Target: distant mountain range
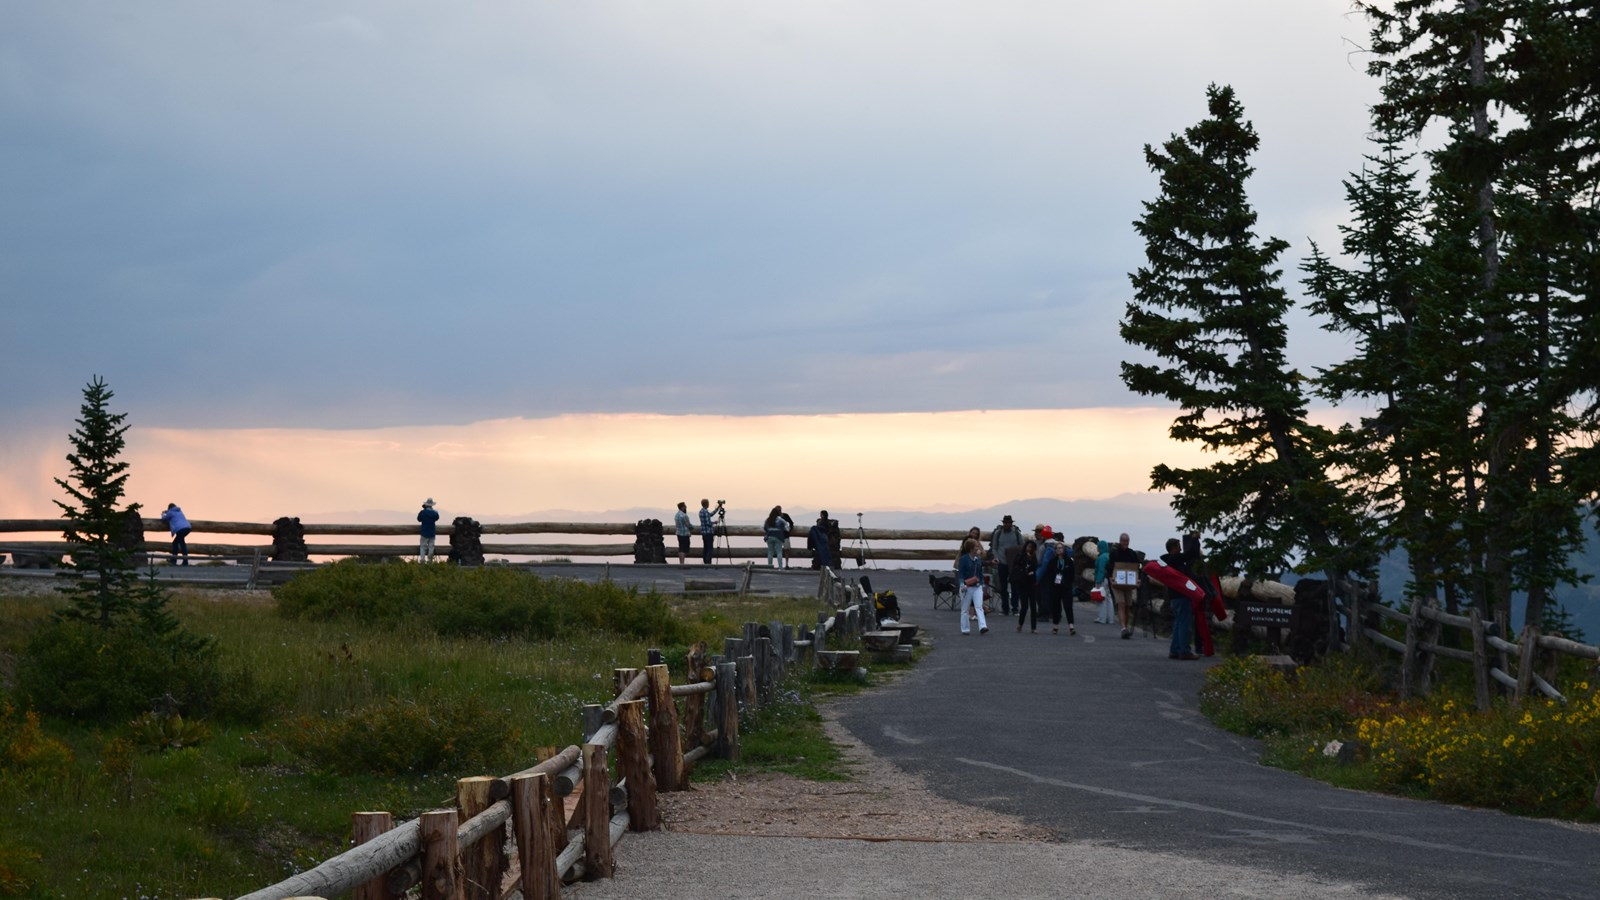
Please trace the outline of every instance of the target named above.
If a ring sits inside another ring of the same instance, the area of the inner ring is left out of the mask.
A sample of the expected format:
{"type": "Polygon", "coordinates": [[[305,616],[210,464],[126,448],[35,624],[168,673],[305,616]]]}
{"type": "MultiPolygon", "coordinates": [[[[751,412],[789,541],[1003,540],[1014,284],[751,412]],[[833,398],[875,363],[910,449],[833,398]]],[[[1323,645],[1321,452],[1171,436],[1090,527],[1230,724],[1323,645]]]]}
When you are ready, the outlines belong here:
{"type": "MultiPolygon", "coordinates": [[[[914,509],[829,508],[830,514],[847,534],[854,530],[857,512],[863,513],[860,521],[867,529],[946,529],[960,532],[976,524],[987,536],[1007,513],[1025,530],[1044,523],[1073,537],[1091,535],[1113,541],[1126,530],[1135,547],[1157,556],[1168,538],[1178,534],[1168,494],[1148,493],[1124,494],[1101,500],[1021,499],[983,508],[957,511],[914,509]]],[[[512,514],[472,515],[481,522],[633,522],[652,517],[670,523],[673,510],[652,507],[594,511],[552,509],[512,514]]],[[[1600,640],[1600,584],[1593,581],[1556,590],[1556,597],[1590,641],[1600,640]]],[[[306,522],[396,524],[415,521],[415,511],[364,510],[323,513],[301,517],[306,522]]],[[[1390,600],[1398,598],[1408,578],[1404,556],[1396,553],[1382,562],[1379,573],[1383,595],[1390,600]]],[[[1591,518],[1585,525],[1587,543],[1571,562],[1580,575],[1600,576],[1600,537],[1591,518]]],[[[759,524],[771,507],[757,509],[730,507],[726,516],[730,524],[759,524]]],[[[798,523],[808,524],[816,518],[817,509],[792,507],[787,510],[798,523]]],[[[1522,597],[1515,598],[1516,618],[1520,621],[1522,597]]],[[[447,521],[456,512],[442,509],[447,521]]]]}

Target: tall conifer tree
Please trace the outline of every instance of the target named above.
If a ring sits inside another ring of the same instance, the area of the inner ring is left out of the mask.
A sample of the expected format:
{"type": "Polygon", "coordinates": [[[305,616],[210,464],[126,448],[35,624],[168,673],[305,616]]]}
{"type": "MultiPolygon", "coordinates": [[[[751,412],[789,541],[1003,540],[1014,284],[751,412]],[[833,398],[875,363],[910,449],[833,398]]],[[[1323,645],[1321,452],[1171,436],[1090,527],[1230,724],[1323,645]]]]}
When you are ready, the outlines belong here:
{"type": "Polygon", "coordinates": [[[1120,333],[1130,345],[1150,352],[1159,362],[1123,362],[1122,378],[1132,391],[1173,401],[1183,410],[1168,431],[1174,440],[1198,443],[1224,457],[1210,467],[1185,469],[1159,465],[1152,471],[1152,488],[1177,491],[1172,504],[1184,526],[1204,529],[1218,560],[1254,575],[1281,572],[1294,561],[1330,564],[1335,522],[1344,505],[1322,470],[1320,455],[1329,440],[1326,431],[1308,425],[1301,375],[1287,364],[1285,314],[1293,304],[1279,283],[1278,257],[1288,245],[1278,238],[1257,239],[1256,216],[1244,190],[1259,139],[1230,87],[1213,85],[1207,89],[1208,117],[1157,147],[1145,146],[1146,162],[1159,177],[1160,190],[1135,225],[1146,244],[1146,264],[1130,276],[1134,290],[1120,333]]]}

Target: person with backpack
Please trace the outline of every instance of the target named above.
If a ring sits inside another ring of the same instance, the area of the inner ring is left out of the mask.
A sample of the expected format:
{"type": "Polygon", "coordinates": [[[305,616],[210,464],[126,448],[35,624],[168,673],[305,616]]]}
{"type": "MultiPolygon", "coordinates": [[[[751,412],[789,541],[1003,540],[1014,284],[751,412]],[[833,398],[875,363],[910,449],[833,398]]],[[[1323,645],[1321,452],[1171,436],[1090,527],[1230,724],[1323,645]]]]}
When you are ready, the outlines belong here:
{"type": "MultiPolygon", "coordinates": [[[[1008,514],[1003,517],[1000,525],[991,534],[990,549],[995,561],[995,584],[1000,597],[1001,615],[1010,615],[1014,609],[1011,588],[1011,566],[1023,544],[1023,535],[1020,529],[1015,526],[1013,518],[1008,514]]],[[[1020,613],[1023,600],[1019,597],[1015,600],[1016,611],[1020,613]]]]}

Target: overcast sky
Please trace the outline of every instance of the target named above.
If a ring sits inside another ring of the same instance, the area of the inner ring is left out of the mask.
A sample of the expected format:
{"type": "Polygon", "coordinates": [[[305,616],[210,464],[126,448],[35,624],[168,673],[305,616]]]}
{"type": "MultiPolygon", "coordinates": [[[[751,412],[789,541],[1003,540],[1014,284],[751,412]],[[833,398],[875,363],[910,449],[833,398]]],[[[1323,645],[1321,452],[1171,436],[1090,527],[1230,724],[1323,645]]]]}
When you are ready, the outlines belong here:
{"type": "MultiPolygon", "coordinates": [[[[753,415],[1139,405],[1116,377],[1125,349],[1115,332],[1142,249],[1129,225],[1156,189],[1140,150],[1202,118],[1207,83],[1232,83],[1264,141],[1250,193],[1261,214],[1260,232],[1291,240],[1285,278],[1294,283],[1310,236],[1328,245],[1345,213],[1340,179],[1359,165],[1372,86],[1355,51],[1368,29],[1345,0],[1125,0],[1119,3],[899,0],[774,2],[230,3],[198,2],[51,2],[0,6],[0,373],[7,388],[0,425],[68,421],[90,376],[104,375],[140,425],[170,428],[375,428],[598,412],[753,415]]],[[[1305,327],[1294,335],[1308,360],[1327,352],[1327,341],[1305,327]]]]}

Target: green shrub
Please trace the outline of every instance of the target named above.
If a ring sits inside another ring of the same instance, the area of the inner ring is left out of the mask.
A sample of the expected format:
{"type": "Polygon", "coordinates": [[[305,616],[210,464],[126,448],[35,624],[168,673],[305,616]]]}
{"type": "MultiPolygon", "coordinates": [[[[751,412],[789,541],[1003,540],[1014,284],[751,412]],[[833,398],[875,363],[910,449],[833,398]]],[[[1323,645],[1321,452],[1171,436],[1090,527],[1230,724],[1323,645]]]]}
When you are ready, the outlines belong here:
{"type": "Polygon", "coordinates": [[[168,642],[163,636],[135,626],[103,627],[83,621],[60,619],[41,623],[22,652],[17,668],[18,693],[27,703],[47,713],[100,722],[125,719],[152,708],[164,695],[171,694],[185,711],[194,715],[212,715],[245,722],[261,720],[270,704],[247,673],[222,671],[215,648],[210,643],[168,642]]]}
{"type": "Polygon", "coordinates": [[[1384,681],[1381,673],[1356,656],[1338,655],[1324,658],[1314,665],[1301,667],[1291,677],[1271,668],[1261,656],[1230,657],[1207,672],[1200,694],[1200,710],[1218,726],[1237,733],[1258,737],[1342,729],[1377,702],[1384,681]]]}
{"type": "Polygon", "coordinates": [[[235,781],[228,780],[217,782],[205,782],[181,792],[169,801],[174,811],[192,820],[216,829],[238,827],[245,821],[250,805],[250,797],[246,787],[235,781]]]}
{"type": "Polygon", "coordinates": [[[301,575],[273,591],[283,616],[312,621],[356,621],[392,624],[414,622],[444,636],[524,637],[531,639],[554,639],[581,634],[605,633],[665,643],[686,643],[690,634],[661,595],[607,583],[589,584],[567,579],[542,578],[514,569],[495,567],[474,568],[406,563],[375,565],[348,560],[301,575]]]}
{"type": "Polygon", "coordinates": [[[391,699],[380,705],[333,716],[304,716],[291,723],[279,737],[284,747],[316,769],[343,774],[384,774],[461,773],[488,769],[520,736],[503,715],[489,710],[476,697],[451,697],[435,694],[416,700],[391,699]]]}

